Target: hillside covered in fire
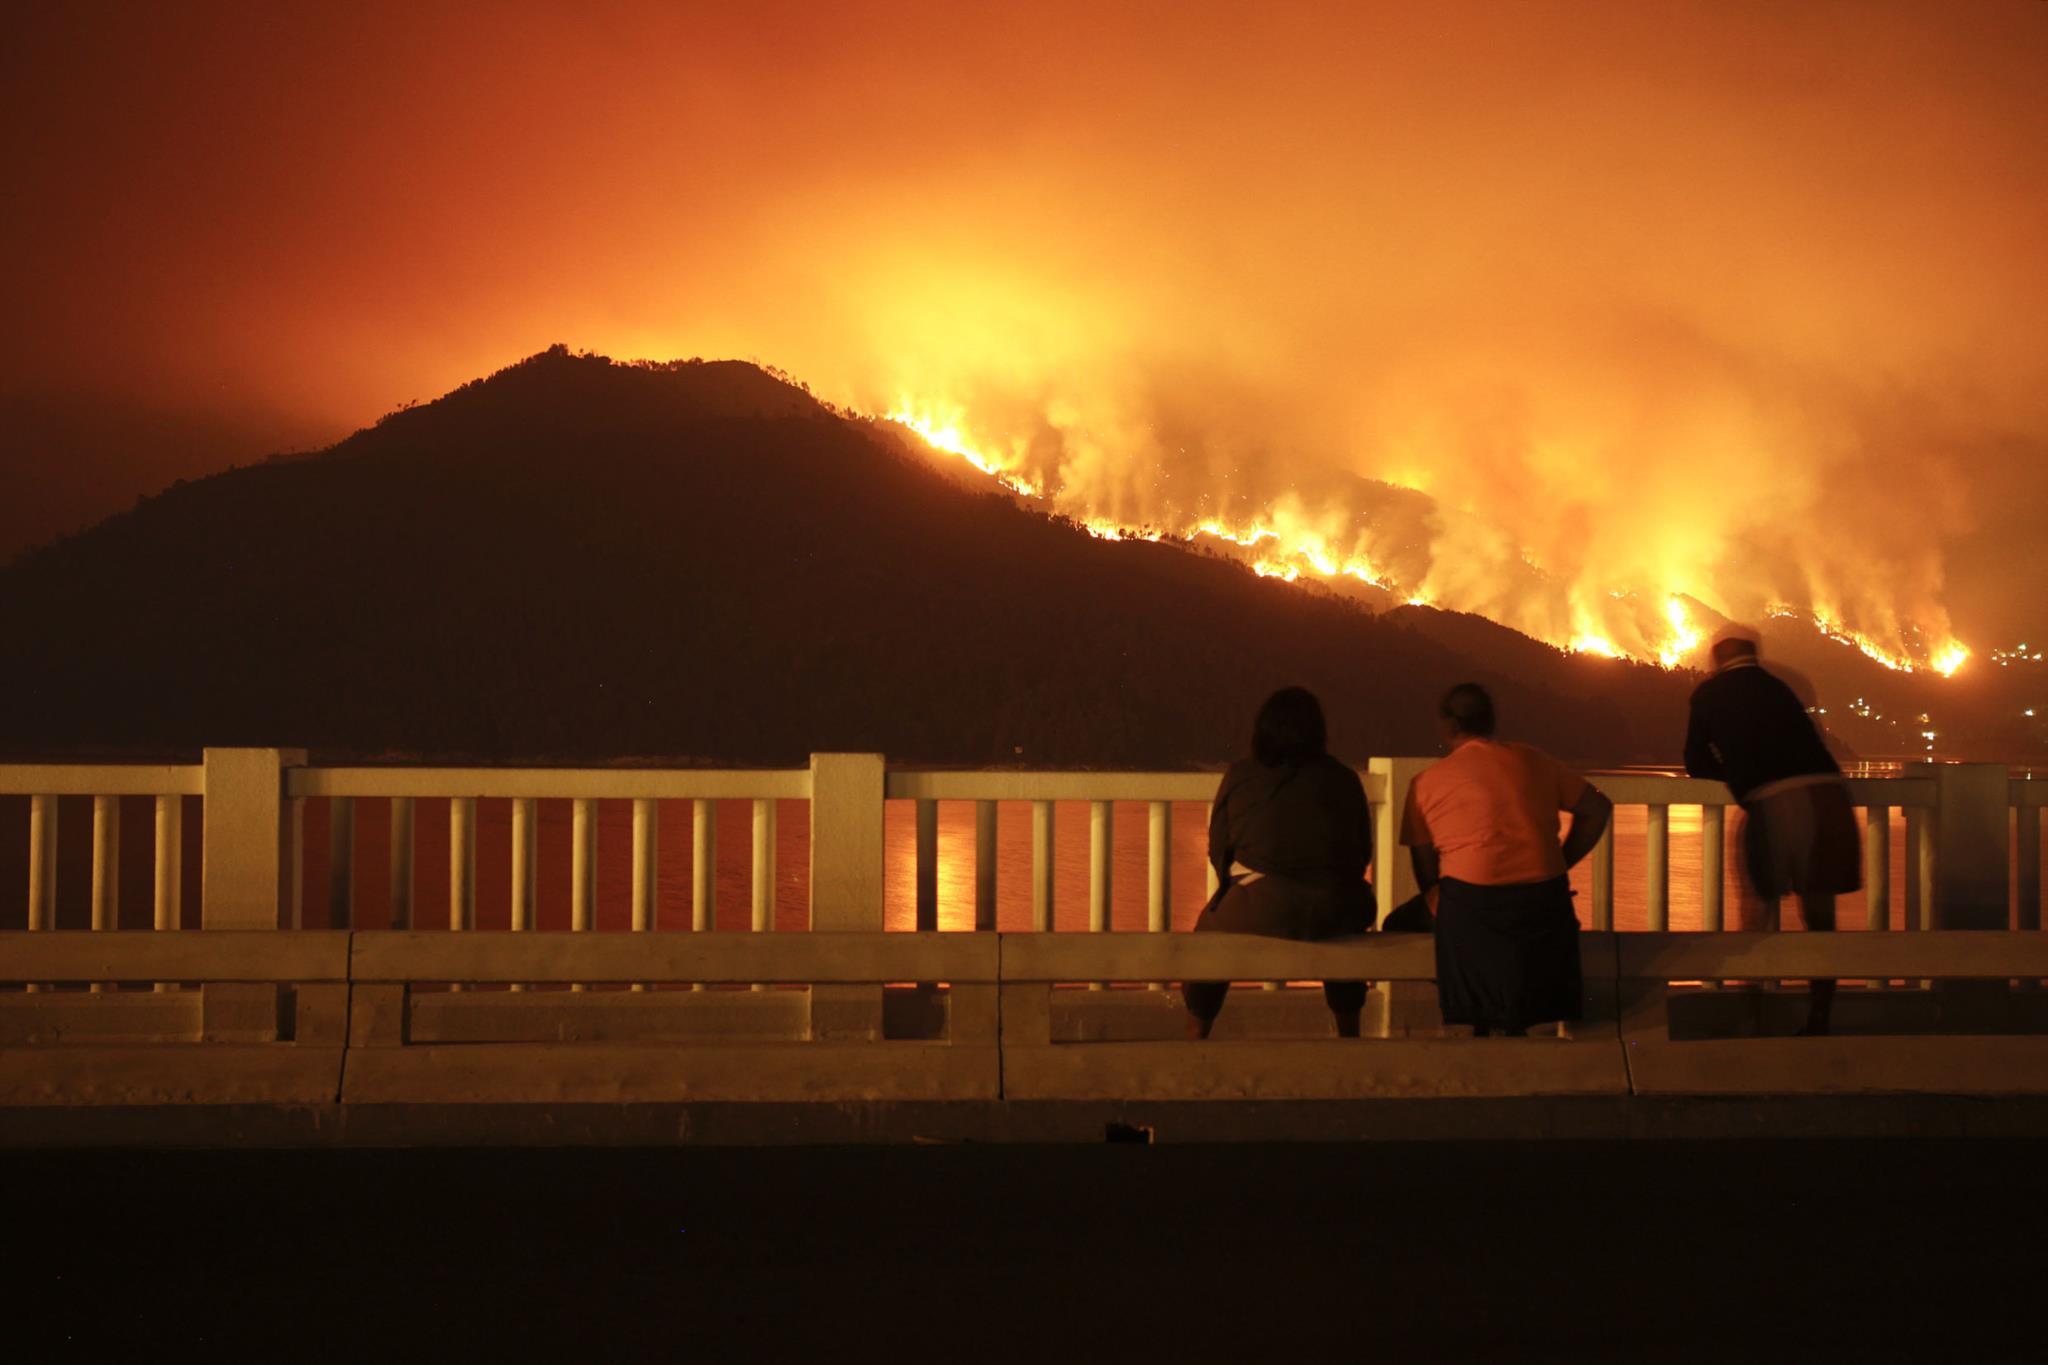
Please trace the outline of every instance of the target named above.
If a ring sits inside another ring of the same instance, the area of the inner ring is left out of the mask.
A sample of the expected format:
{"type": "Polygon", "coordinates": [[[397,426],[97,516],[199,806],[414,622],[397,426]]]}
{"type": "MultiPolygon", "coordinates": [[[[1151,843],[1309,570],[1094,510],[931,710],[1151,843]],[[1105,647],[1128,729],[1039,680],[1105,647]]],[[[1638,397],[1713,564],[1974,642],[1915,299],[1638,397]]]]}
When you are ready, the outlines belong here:
{"type": "MultiPolygon", "coordinates": [[[[1560,650],[1480,617],[1402,601],[1375,584],[1325,584],[1266,572],[1224,538],[1111,534],[1066,518],[897,424],[834,411],[785,378],[739,362],[624,365],[555,348],[428,404],[403,410],[328,449],[186,482],[0,570],[0,749],[9,754],[187,755],[206,743],[307,745],[321,755],[584,761],[625,757],[780,763],[823,749],[879,750],[900,761],[1098,766],[1215,764],[1239,752],[1253,707],[1275,685],[1299,681],[1325,696],[1337,749],[1349,755],[1433,752],[1432,700],[1448,683],[1473,678],[1494,688],[1511,731],[1589,764],[1660,763],[1676,759],[1693,675],[1684,669],[1560,650]]],[[[2041,736],[2018,716],[2017,674],[1949,678],[1886,669],[1798,618],[1763,622],[1767,653],[1805,673],[1846,752],[1906,756],[1940,739],[1940,753],[2010,754],[2041,736]]]]}

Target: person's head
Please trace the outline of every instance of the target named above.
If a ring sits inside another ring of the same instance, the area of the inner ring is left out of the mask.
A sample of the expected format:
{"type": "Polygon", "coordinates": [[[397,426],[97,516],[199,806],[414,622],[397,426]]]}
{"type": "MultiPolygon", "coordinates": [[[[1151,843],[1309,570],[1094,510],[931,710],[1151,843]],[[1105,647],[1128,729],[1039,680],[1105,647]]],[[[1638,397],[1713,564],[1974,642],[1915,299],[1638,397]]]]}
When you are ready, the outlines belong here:
{"type": "Polygon", "coordinates": [[[1737,630],[1729,630],[1716,637],[1710,647],[1710,656],[1716,671],[1740,664],[1757,662],[1759,655],[1758,642],[1753,635],[1737,630]]]}
{"type": "Polygon", "coordinates": [[[1323,711],[1314,693],[1300,687],[1287,687],[1275,692],[1263,703],[1256,717],[1252,745],[1253,756],[1260,763],[1269,767],[1301,764],[1325,753],[1327,738],[1323,711]]]}
{"type": "Polygon", "coordinates": [[[1439,703],[1439,717],[1447,738],[1454,742],[1461,739],[1491,737],[1495,729],[1495,712],[1491,696],[1481,685],[1467,682],[1455,685],[1444,693],[1439,703]]]}

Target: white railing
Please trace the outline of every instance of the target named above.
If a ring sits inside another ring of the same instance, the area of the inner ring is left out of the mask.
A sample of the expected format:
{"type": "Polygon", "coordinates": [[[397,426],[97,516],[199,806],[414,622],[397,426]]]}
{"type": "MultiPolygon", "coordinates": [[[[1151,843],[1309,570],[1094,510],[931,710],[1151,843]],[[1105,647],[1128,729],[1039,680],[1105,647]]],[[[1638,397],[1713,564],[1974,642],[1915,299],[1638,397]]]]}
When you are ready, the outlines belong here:
{"type": "MultiPolygon", "coordinates": [[[[535,928],[536,801],[564,798],[572,802],[571,931],[595,927],[600,800],[631,801],[631,926],[636,932],[656,928],[660,860],[658,802],[683,799],[692,803],[692,928],[704,932],[715,923],[718,801],[747,800],[752,804],[752,929],[772,929],[775,913],[776,801],[811,797],[809,770],[701,770],[306,767],[285,771],[293,865],[303,858],[303,810],[306,799],[325,798],[329,813],[329,924],[339,927],[355,923],[356,803],[367,798],[390,800],[389,880],[392,929],[415,927],[416,803],[422,798],[449,801],[449,929],[475,928],[477,806],[480,800],[505,800],[511,815],[510,929],[523,932],[535,928]]],[[[293,903],[292,924],[303,923],[302,907],[293,903]]]]}
{"type": "MultiPolygon", "coordinates": [[[[1117,802],[1146,804],[1148,815],[1147,929],[1155,933],[1170,929],[1172,824],[1174,803],[1207,803],[1216,795],[1218,773],[1070,773],[1007,771],[897,771],[887,774],[886,797],[915,802],[916,927],[921,930],[937,929],[938,803],[943,800],[975,802],[974,923],[978,931],[995,929],[996,857],[1000,801],[1029,802],[1032,822],[1031,922],[1034,932],[1053,929],[1055,810],[1057,801],[1086,802],[1089,808],[1089,930],[1104,933],[1111,927],[1114,807],[1117,802]]],[[[1207,890],[1214,889],[1213,869],[1207,890]]]]}
{"type": "MultiPolygon", "coordinates": [[[[204,769],[196,765],[0,765],[0,796],[26,796],[29,801],[28,864],[25,928],[44,931],[56,928],[61,797],[86,797],[92,801],[89,908],[91,930],[109,932],[120,927],[120,862],[122,798],[137,797],[153,800],[152,926],[158,930],[177,930],[182,922],[183,805],[185,798],[204,796],[204,769]]],[[[175,988],[169,983],[157,983],[160,993],[175,988]]],[[[32,982],[26,988],[33,993],[40,985],[32,982]]]]}
{"type": "Polygon", "coordinates": [[[2048,808],[2048,779],[2013,779],[2009,782],[2007,800],[2012,812],[2014,830],[2016,928],[2023,930],[2037,930],[2044,927],[2042,864],[2042,827],[2044,808],[2048,808]]]}
{"type": "MultiPolygon", "coordinates": [[[[1646,929],[1662,933],[1670,928],[1670,820],[1672,807],[1699,807],[1702,931],[1722,931],[1725,918],[1726,810],[1735,803],[1726,786],[1719,781],[1659,776],[1596,776],[1592,782],[1618,806],[1645,807],[1646,929]]],[[[1864,810],[1864,851],[1868,930],[1889,928],[1891,811],[1905,811],[1905,922],[1909,928],[1929,928],[1936,822],[1929,818],[1937,804],[1936,782],[1930,778],[1852,778],[1848,783],[1851,804],[1864,810]]],[[[1591,854],[1591,928],[1613,928],[1615,830],[1612,822],[1591,854]]]]}
{"type": "MultiPolygon", "coordinates": [[[[310,767],[289,750],[209,750],[203,765],[0,765],[0,795],[29,797],[27,929],[56,927],[59,798],[92,798],[91,926],[118,927],[121,798],[154,799],[154,926],[168,930],[181,924],[183,801],[203,798],[202,920],[208,927],[289,928],[303,925],[304,803],[325,801],[328,825],[327,923],[336,928],[356,925],[358,813],[362,801],[389,801],[390,927],[417,928],[417,802],[449,802],[449,929],[475,928],[477,803],[503,800],[510,810],[509,929],[536,929],[537,801],[572,803],[570,931],[596,928],[599,802],[631,802],[631,927],[642,932],[659,927],[659,802],[692,803],[690,928],[707,932],[717,925],[719,802],[751,803],[750,928],[772,929],[776,913],[777,801],[810,802],[813,901],[822,893],[831,910],[811,927],[859,932],[881,928],[884,804],[891,799],[914,804],[914,928],[938,928],[939,803],[974,803],[973,928],[995,929],[997,836],[1002,802],[1028,803],[1031,821],[1030,928],[1054,927],[1056,802],[1086,803],[1088,814],[1087,930],[1111,930],[1116,803],[1142,803],[1147,817],[1146,930],[1162,933],[1173,925],[1174,804],[1208,804],[1217,774],[886,770],[879,755],[820,755],[808,769],[723,770],[310,767]]],[[[1990,901],[2016,894],[2020,926],[2041,926],[2040,827],[2048,781],[2014,779],[1982,765],[1921,765],[1904,777],[1851,779],[1851,800],[1864,810],[1868,929],[1890,924],[1893,811],[1903,812],[1903,918],[1907,928],[1992,927],[1990,901]],[[2007,855],[2017,854],[2013,882],[2005,884],[2007,855]]],[[[1672,807],[1699,809],[1701,929],[1724,927],[1727,790],[1721,783],[1659,776],[1603,776],[1593,779],[1620,807],[1643,807],[1646,929],[1670,928],[1672,807]]],[[[1413,893],[1412,873],[1394,827],[1409,783],[1429,759],[1375,759],[1363,775],[1374,812],[1376,874],[1383,911],[1413,893]]],[[[1612,827],[1590,856],[1589,928],[1613,928],[1616,841],[1612,827]]]]}

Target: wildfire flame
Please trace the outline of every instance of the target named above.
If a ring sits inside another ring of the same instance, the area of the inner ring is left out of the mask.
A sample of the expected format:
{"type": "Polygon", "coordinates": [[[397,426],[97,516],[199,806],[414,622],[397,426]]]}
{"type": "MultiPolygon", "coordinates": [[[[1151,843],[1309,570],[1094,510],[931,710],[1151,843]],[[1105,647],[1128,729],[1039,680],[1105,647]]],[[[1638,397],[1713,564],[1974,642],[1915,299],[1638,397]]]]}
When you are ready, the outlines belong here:
{"type": "Polygon", "coordinates": [[[908,428],[932,447],[958,456],[1002,485],[1026,497],[1041,497],[1043,491],[1030,480],[1012,471],[1005,462],[990,457],[970,443],[960,424],[958,409],[939,417],[931,407],[919,408],[906,402],[889,414],[886,420],[908,428]]]}
{"type": "Polygon", "coordinates": [[[1608,638],[1590,633],[1581,633],[1573,637],[1568,646],[1569,651],[1573,653],[1589,653],[1608,658],[1623,658],[1621,651],[1608,638]]]}
{"type": "MultiPolygon", "coordinates": [[[[1245,559],[1256,574],[1292,583],[1310,574],[1327,581],[1347,577],[1390,593],[1411,606],[1435,605],[1436,597],[1423,583],[1406,583],[1367,556],[1338,548],[1334,517],[1317,518],[1290,496],[1267,508],[1262,515],[1240,526],[1207,517],[1178,532],[1148,526],[1136,527],[1096,514],[1076,518],[1087,534],[1108,541],[1159,541],[1172,534],[1189,541],[1204,537],[1255,553],[1245,559]]],[[[1644,642],[1639,650],[1622,646],[1602,623],[1641,609],[1633,592],[1609,591],[1606,609],[1594,609],[1574,594],[1571,629],[1548,641],[1570,652],[1657,663],[1668,670],[1683,667],[1705,639],[1678,590],[1664,592],[1660,621],[1645,625],[1641,616],[1629,630],[1644,642]]],[[[912,431],[934,449],[954,454],[1010,490],[1031,499],[1057,499],[1018,468],[1022,455],[997,456],[970,439],[959,407],[904,400],[886,418],[912,431]]],[[[1853,647],[1888,670],[1909,673],[1925,668],[1950,677],[1970,658],[1970,649],[1952,638],[1930,648],[1924,662],[1887,648],[1843,623],[1831,610],[1815,609],[1809,617],[1820,634],[1853,647]]],[[[1806,614],[1784,603],[1768,608],[1771,617],[1795,617],[1806,614]]]]}
{"type": "Polygon", "coordinates": [[[1959,642],[1953,641],[1937,651],[1930,662],[1930,666],[1945,677],[1954,675],[1970,657],[1970,650],[1959,642]]]}
{"type": "Polygon", "coordinates": [[[1672,632],[1669,638],[1657,651],[1658,662],[1667,669],[1679,667],[1688,659],[1701,643],[1702,635],[1691,621],[1683,602],[1675,595],[1666,599],[1665,615],[1672,632]]]}
{"type": "MultiPolygon", "coordinates": [[[[1959,641],[1949,640],[1933,648],[1924,664],[1898,653],[1886,649],[1865,635],[1849,628],[1829,611],[1817,610],[1812,613],[1812,621],[1818,631],[1829,638],[1851,646],[1888,670],[1906,673],[1918,672],[1924,666],[1945,677],[1953,676],[1970,657],[1971,651],[1959,641]]],[[[1773,615],[1797,615],[1793,610],[1774,610],[1773,615]]]]}

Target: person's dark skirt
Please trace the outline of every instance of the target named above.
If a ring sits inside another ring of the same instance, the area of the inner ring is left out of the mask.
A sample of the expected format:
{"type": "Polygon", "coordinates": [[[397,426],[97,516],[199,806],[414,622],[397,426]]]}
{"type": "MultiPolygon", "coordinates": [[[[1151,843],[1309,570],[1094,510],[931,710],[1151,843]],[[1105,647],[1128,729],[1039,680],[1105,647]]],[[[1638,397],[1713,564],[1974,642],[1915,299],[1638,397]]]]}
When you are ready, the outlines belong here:
{"type": "MultiPolygon", "coordinates": [[[[1320,882],[1270,875],[1221,887],[1196,921],[1193,931],[1249,934],[1312,941],[1370,932],[1377,912],[1371,883],[1355,879],[1320,882]]],[[[1198,1018],[1213,1022],[1226,1000],[1229,982],[1186,982],[1182,992],[1187,1009],[1198,1018]]],[[[1338,1014],[1356,1014],[1363,1006],[1367,988],[1364,982],[1325,982],[1326,1004],[1338,1014]]]]}
{"type": "Polygon", "coordinates": [[[1579,1020],[1583,1011],[1583,987],[1576,918],[1568,878],[1561,876],[1542,882],[1487,886],[1446,878],[1440,882],[1436,927],[1436,959],[1441,1012],[1446,1023],[1518,1030],[1537,1023],[1579,1020]]]}

